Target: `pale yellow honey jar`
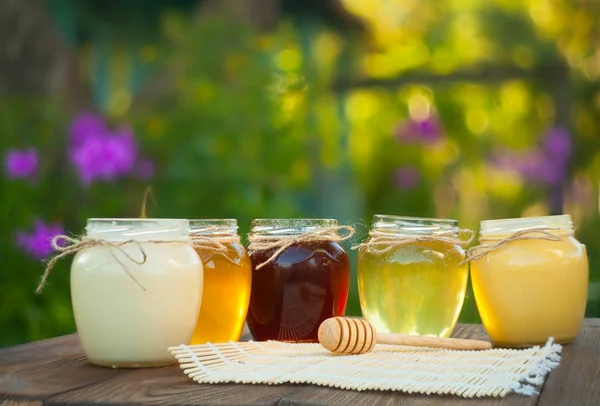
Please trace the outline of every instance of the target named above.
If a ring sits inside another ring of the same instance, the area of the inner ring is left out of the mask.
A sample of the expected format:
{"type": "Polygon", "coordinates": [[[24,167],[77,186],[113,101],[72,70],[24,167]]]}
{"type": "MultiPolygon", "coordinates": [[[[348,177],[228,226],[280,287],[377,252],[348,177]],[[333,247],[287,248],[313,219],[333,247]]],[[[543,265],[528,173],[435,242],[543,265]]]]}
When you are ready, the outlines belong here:
{"type": "Polygon", "coordinates": [[[458,229],[458,221],[450,219],[439,219],[417,218],[383,215],[375,215],[369,239],[359,246],[358,265],[358,285],[361,309],[364,317],[378,332],[443,337],[449,337],[458,319],[465,297],[468,279],[468,265],[464,262],[465,252],[462,247],[466,243],[458,238],[459,233],[465,230],[458,229]]]}
{"type": "Polygon", "coordinates": [[[576,337],[583,321],[587,299],[588,283],[588,261],[585,246],[575,239],[570,215],[553,216],[481,221],[480,245],[471,252],[471,276],[477,306],[484,326],[496,346],[521,347],[543,344],[552,336],[557,343],[568,343],[576,337]]]}

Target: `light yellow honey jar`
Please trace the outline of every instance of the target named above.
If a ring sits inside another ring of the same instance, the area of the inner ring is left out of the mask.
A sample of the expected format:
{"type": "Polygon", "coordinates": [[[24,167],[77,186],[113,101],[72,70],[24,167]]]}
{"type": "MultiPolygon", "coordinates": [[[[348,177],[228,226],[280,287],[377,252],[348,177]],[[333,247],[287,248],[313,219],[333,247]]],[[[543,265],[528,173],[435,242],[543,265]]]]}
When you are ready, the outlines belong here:
{"type": "Polygon", "coordinates": [[[575,239],[572,222],[568,215],[481,221],[480,245],[471,254],[471,275],[476,303],[484,325],[490,337],[496,346],[522,347],[543,344],[552,336],[557,343],[568,343],[575,338],[583,321],[587,299],[588,283],[588,263],[585,246],[575,239]]]}
{"type": "Polygon", "coordinates": [[[358,285],[361,309],[364,317],[378,332],[445,337],[450,336],[459,316],[465,297],[468,278],[468,265],[464,263],[465,253],[462,247],[467,242],[460,239],[459,234],[465,230],[458,229],[458,221],[450,219],[439,219],[417,218],[383,215],[375,215],[369,239],[355,248],[359,248],[358,261],[358,285]]]}

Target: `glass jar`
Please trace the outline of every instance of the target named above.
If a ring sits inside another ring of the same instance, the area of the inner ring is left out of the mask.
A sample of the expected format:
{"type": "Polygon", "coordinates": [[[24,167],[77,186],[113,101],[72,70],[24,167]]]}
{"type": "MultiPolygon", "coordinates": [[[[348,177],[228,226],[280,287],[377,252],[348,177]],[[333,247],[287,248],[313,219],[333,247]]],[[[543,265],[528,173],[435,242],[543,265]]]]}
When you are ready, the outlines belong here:
{"type": "Polygon", "coordinates": [[[290,242],[290,246],[253,251],[252,242],[249,248],[253,269],[251,298],[247,319],[248,326],[255,340],[274,340],[298,342],[318,342],[317,334],[320,324],[327,318],[344,315],[347,302],[350,279],[350,263],[348,253],[336,242],[325,238],[302,242],[293,242],[296,237],[322,229],[339,226],[337,220],[331,219],[259,219],[253,221],[251,227],[250,240],[274,241],[281,240],[290,242]],[[269,262],[268,261],[280,248],[285,248],[269,262]]]}
{"type": "Polygon", "coordinates": [[[176,362],[166,348],[182,344],[188,344],[193,334],[201,301],[203,277],[202,264],[190,241],[187,220],[159,219],[89,219],[86,228],[88,238],[107,242],[78,251],[73,261],[71,271],[71,291],[75,320],[82,347],[90,362],[99,365],[114,367],[146,367],[168,365],[176,362]]]}
{"type": "Polygon", "coordinates": [[[204,283],[201,308],[191,344],[200,344],[208,341],[213,343],[239,340],[245,322],[250,296],[252,270],[249,257],[237,233],[238,227],[236,219],[215,219],[211,220],[190,220],[190,234],[196,250],[202,261],[204,270],[204,283]]]}
{"type": "Polygon", "coordinates": [[[443,237],[452,237],[458,239],[458,222],[454,220],[444,220],[383,215],[375,215],[369,239],[359,247],[358,266],[358,285],[360,301],[363,316],[381,333],[389,333],[447,337],[451,334],[460,313],[464,300],[468,278],[468,264],[461,264],[465,257],[465,252],[460,245],[442,241],[443,237]],[[393,243],[381,246],[369,246],[369,242],[374,243],[374,235],[381,239],[393,243]]]}
{"type": "Polygon", "coordinates": [[[480,244],[494,244],[524,230],[548,229],[550,236],[555,236],[556,241],[539,238],[540,234],[530,234],[530,239],[513,241],[489,252],[480,259],[471,261],[471,275],[475,298],[482,321],[492,341],[498,346],[522,347],[543,344],[552,336],[557,343],[567,343],[575,338],[583,321],[587,299],[588,285],[588,262],[585,247],[574,238],[572,221],[569,215],[481,221],[480,244]]]}

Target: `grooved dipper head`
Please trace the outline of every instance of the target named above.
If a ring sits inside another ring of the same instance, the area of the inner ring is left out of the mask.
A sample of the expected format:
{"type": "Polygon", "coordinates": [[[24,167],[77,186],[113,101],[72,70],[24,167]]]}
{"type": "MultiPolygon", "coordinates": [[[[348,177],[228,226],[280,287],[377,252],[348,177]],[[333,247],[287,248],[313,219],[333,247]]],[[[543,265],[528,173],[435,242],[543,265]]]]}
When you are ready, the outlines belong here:
{"type": "Polygon", "coordinates": [[[337,317],[326,319],[320,326],[318,332],[318,338],[321,345],[328,350],[335,353],[346,354],[361,354],[370,351],[376,343],[376,333],[373,327],[367,321],[360,319],[337,317]]]}

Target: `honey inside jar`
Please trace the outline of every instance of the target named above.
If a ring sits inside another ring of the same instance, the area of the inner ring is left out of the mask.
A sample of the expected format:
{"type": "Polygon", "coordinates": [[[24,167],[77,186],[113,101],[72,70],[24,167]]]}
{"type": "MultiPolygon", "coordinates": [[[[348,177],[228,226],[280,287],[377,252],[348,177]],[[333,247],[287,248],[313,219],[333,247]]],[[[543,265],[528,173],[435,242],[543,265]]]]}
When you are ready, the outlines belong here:
{"type": "Polygon", "coordinates": [[[585,247],[574,238],[570,215],[531,218],[483,221],[481,225],[481,244],[494,244],[521,230],[547,228],[557,240],[540,239],[516,240],[490,252],[482,258],[471,262],[471,275],[476,303],[484,325],[494,344],[498,346],[518,347],[545,344],[550,337],[562,344],[570,342],[576,337],[584,317],[588,290],[588,262],[585,247]]]}
{"type": "Polygon", "coordinates": [[[245,321],[249,302],[252,276],[250,259],[245,249],[241,244],[237,235],[237,220],[193,220],[189,222],[196,251],[202,261],[204,269],[204,284],[202,301],[198,318],[191,344],[199,344],[207,342],[215,343],[239,340],[245,321]],[[196,238],[199,237],[212,239],[224,247],[204,242],[196,238]]]}
{"type": "MultiPolygon", "coordinates": [[[[350,263],[348,253],[335,241],[315,241],[305,243],[295,243],[288,247],[275,258],[257,270],[257,266],[266,262],[278,249],[274,248],[250,253],[253,266],[251,297],[247,320],[248,326],[255,340],[275,340],[295,342],[318,342],[318,328],[324,320],[331,317],[344,315],[348,296],[350,277],[350,263]]],[[[287,220],[254,220],[253,233],[270,234],[285,233],[292,234],[329,225],[338,225],[336,220],[287,220]]]]}
{"type": "Polygon", "coordinates": [[[188,221],[183,219],[89,219],[86,229],[88,237],[108,243],[81,249],[74,258],[71,270],[71,294],[75,319],[80,343],[89,361],[94,364],[115,368],[134,368],[170,365],[176,362],[166,348],[188,342],[192,336],[201,300],[203,281],[202,264],[190,244],[188,233],[188,221]],[[118,249],[111,247],[110,243],[119,244],[118,249]],[[145,254],[144,261],[139,261],[145,254]]]}
{"type": "MultiPolygon", "coordinates": [[[[465,297],[468,278],[468,265],[459,265],[465,258],[464,250],[460,246],[441,241],[423,241],[395,247],[386,252],[371,251],[367,246],[360,247],[358,262],[358,285],[362,314],[375,328],[377,332],[447,337],[451,334],[460,313],[465,297]]],[[[376,215],[374,219],[373,229],[389,238],[399,237],[410,238],[451,231],[457,228],[457,222],[453,220],[424,219],[376,215]]]]}

